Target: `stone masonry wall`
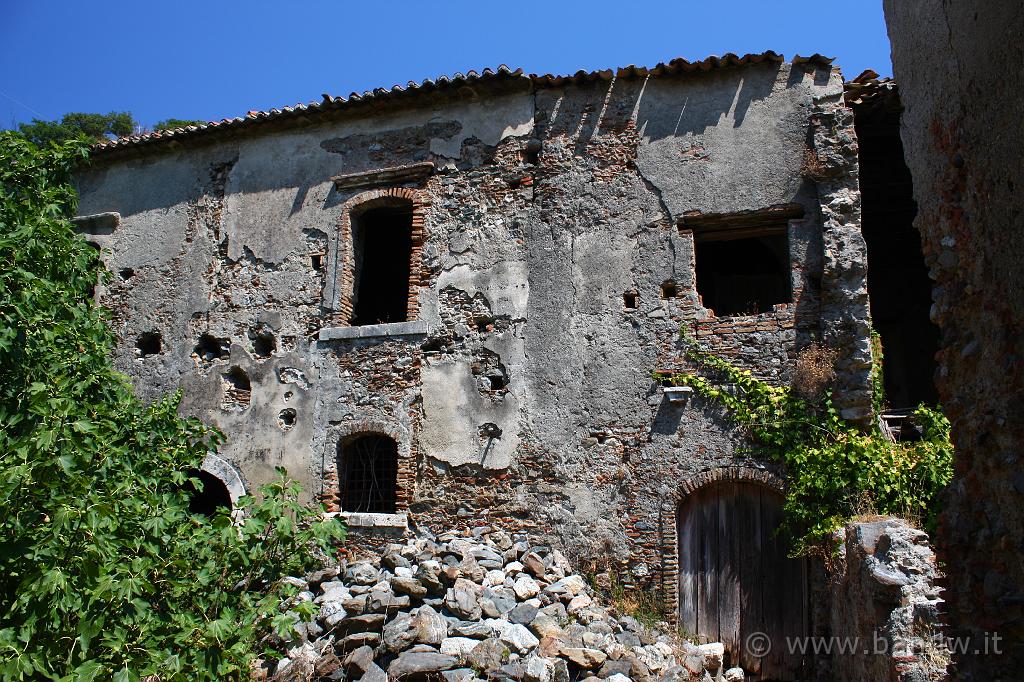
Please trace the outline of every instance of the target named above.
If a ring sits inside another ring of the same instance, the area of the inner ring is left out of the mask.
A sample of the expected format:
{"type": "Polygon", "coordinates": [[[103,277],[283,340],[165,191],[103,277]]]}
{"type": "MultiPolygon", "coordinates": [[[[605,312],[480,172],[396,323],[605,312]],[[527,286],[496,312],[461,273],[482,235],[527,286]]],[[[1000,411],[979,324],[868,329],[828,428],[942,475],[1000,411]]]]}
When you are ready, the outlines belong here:
{"type": "Polygon", "coordinates": [[[954,659],[954,673],[957,680],[1006,680],[1018,678],[1024,665],[1024,530],[1022,452],[1024,437],[1024,304],[1019,273],[1024,247],[1019,191],[1024,184],[1021,156],[1024,140],[1017,104],[1024,82],[1020,69],[1002,67],[1021,61],[1024,8],[1019,2],[1001,0],[985,3],[929,0],[918,4],[885,2],[895,72],[905,109],[901,119],[901,133],[919,210],[914,224],[921,233],[924,256],[934,282],[932,320],[941,328],[937,381],[942,407],[951,420],[956,464],[937,538],[937,553],[948,569],[947,599],[951,635],[971,643],[967,651],[954,659]],[[1002,655],[975,655],[994,632],[1002,638],[1002,655]]]}
{"type": "Polygon", "coordinates": [[[332,510],[338,503],[338,442],[355,434],[375,431],[395,438],[399,455],[398,508],[414,527],[461,530],[488,523],[545,537],[578,562],[615,571],[628,586],[657,589],[672,614],[677,580],[676,508],[687,485],[742,470],[755,478],[777,478],[781,472],[742,449],[746,445],[717,408],[696,398],[682,404],[666,401],[655,371],[686,368],[679,337],[681,327],[726,357],[774,382],[787,383],[798,350],[819,339],[840,349],[839,393],[850,411],[870,403],[864,372],[867,314],[863,299],[863,243],[858,243],[855,145],[838,70],[818,63],[764,63],[672,76],[573,80],[542,86],[525,78],[491,91],[481,85],[423,95],[411,106],[316,121],[262,135],[233,137],[96,166],[80,176],[82,214],[118,211],[121,223],[102,245],[108,268],[135,273],[101,295],[114,312],[120,344],[116,361],[147,398],[182,385],[187,396],[183,409],[220,426],[229,437],[221,452],[252,490],[282,464],[332,510]],[[694,241],[685,216],[733,214],[794,206],[803,217],[787,220],[792,301],[758,315],[714,317],[697,296],[694,241]],[[417,219],[411,309],[419,317],[400,331],[361,338],[343,327],[351,285],[349,215],[362,192],[384,192],[414,199],[417,219]],[[394,187],[339,191],[331,178],[431,161],[434,172],[394,187]],[[808,141],[832,169],[827,180],[807,177],[802,168],[808,141]],[[137,353],[135,340],[150,330],[162,335],[158,353],[137,353]]]}
{"type": "Polygon", "coordinates": [[[846,649],[832,653],[833,679],[842,682],[869,680],[880,682],[924,682],[947,679],[948,650],[942,633],[940,588],[935,584],[939,574],[927,534],[894,517],[849,523],[840,533],[843,542],[837,571],[832,583],[832,641],[846,649]]]}

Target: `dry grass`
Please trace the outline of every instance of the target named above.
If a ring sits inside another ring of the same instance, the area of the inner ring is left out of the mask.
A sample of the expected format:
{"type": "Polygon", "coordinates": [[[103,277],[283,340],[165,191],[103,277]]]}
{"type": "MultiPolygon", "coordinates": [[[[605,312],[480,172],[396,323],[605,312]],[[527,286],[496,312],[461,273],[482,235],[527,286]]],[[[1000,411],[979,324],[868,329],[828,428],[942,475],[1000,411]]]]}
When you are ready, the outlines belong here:
{"type": "Polygon", "coordinates": [[[819,344],[812,344],[798,353],[792,380],[792,386],[795,393],[800,397],[806,400],[818,400],[829,386],[835,377],[834,365],[838,357],[838,352],[834,349],[827,348],[819,344]]]}

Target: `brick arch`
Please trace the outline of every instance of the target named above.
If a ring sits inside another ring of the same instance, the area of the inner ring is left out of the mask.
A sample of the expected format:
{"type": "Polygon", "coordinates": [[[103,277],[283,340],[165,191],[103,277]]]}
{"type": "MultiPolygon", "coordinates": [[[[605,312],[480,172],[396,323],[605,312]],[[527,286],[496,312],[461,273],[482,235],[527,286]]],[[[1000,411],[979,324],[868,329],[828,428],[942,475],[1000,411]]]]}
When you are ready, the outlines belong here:
{"type": "Polygon", "coordinates": [[[328,440],[333,443],[333,456],[324,460],[323,483],[321,502],[329,512],[341,511],[341,494],[337,452],[338,446],[359,436],[372,434],[388,436],[396,442],[398,455],[396,489],[396,512],[401,513],[407,512],[412,495],[415,478],[415,453],[409,432],[395,423],[379,419],[367,418],[344,423],[331,430],[328,440]]]}
{"type": "Polygon", "coordinates": [[[713,484],[724,482],[742,482],[764,487],[780,495],[784,495],[785,487],[784,479],[773,471],[747,466],[724,466],[705,470],[686,477],[677,488],[665,497],[661,506],[659,529],[659,541],[662,564],[660,575],[660,590],[665,617],[675,624],[678,618],[678,602],[679,558],[677,516],[678,510],[683,501],[698,490],[713,484]]]}
{"type": "Polygon", "coordinates": [[[784,494],[785,486],[782,478],[769,470],[742,466],[730,466],[728,467],[719,467],[703,471],[687,478],[681,483],[675,496],[673,508],[698,489],[718,482],[745,482],[768,488],[780,494],[784,494]]]}
{"type": "Polygon", "coordinates": [[[332,299],[326,307],[331,311],[332,320],[335,324],[349,326],[354,306],[354,250],[352,230],[354,217],[367,210],[409,202],[412,210],[409,298],[407,310],[407,320],[417,320],[419,309],[419,289],[426,280],[422,266],[422,251],[425,240],[425,216],[430,203],[428,193],[423,190],[407,188],[385,188],[365,191],[351,197],[342,204],[337,226],[337,244],[335,252],[337,256],[333,268],[333,285],[332,299]]]}

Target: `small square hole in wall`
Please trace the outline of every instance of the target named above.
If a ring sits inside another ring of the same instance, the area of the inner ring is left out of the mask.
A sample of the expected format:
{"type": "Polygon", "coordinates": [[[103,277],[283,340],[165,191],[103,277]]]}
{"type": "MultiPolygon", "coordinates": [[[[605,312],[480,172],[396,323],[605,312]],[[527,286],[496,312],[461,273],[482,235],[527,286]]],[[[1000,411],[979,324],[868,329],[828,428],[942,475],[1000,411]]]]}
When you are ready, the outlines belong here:
{"type": "Polygon", "coordinates": [[[665,299],[677,298],[677,286],[675,281],[671,280],[666,280],[661,286],[661,297],[665,299]]]}
{"type": "Polygon", "coordinates": [[[136,345],[136,356],[143,357],[159,354],[162,349],[162,339],[160,333],[156,331],[143,332],[138,338],[136,345]]]}
{"type": "Polygon", "coordinates": [[[627,309],[636,309],[638,306],[638,293],[634,291],[624,292],[623,297],[624,307],[627,309]]]}
{"type": "Polygon", "coordinates": [[[323,259],[323,254],[310,254],[310,261],[312,269],[316,271],[322,271],[324,266],[323,259]]]}

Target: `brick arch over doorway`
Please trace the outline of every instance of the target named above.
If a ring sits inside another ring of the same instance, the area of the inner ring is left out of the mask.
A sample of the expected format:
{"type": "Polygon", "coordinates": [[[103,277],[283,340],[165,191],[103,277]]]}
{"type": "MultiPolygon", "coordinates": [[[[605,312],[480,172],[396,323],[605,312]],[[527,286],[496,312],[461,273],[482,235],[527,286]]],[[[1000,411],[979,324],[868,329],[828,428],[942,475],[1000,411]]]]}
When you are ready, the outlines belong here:
{"type": "Polygon", "coordinates": [[[416,320],[419,312],[419,289],[427,279],[422,266],[422,251],[426,236],[425,231],[426,212],[429,207],[429,195],[423,190],[407,188],[386,188],[362,192],[346,200],[342,205],[337,227],[336,257],[331,267],[333,286],[324,291],[330,293],[330,299],[325,302],[325,307],[330,310],[333,323],[348,326],[355,310],[355,291],[356,275],[354,225],[361,213],[379,208],[409,206],[411,213],[411,244],[409,270],[409,292],[406,320],[416,320]]]}
{"type": "Polygon", "coordinates": [[[340,478],[338,452],[339,446],[365,435],[378,435],[387,436],[395,442],[397,450],[397,468],[395,486],[395,513],[407,513],[412,496],[415,478],[415,454],[409,433],[397,425],[382,420],[370,419],[361,419],[346,423],[331,431],[328,436],[331,457],[325,458],[324,465],[321,501],[329,513],[342,511],[342,494],[340,478]]]}

